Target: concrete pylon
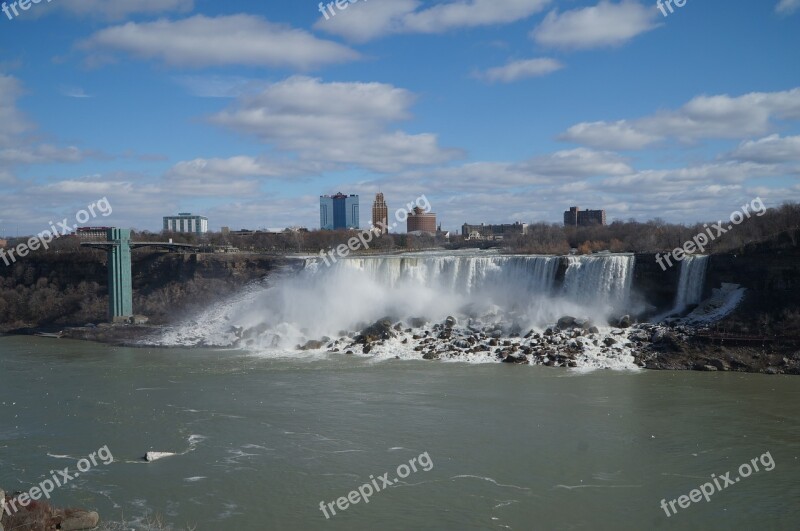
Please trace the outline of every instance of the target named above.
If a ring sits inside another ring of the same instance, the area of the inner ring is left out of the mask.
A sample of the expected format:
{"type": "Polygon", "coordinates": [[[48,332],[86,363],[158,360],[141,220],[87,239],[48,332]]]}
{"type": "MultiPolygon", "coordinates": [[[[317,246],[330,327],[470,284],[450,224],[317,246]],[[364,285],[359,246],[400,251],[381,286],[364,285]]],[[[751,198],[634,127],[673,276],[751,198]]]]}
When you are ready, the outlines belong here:
{"type": "Polygon", "coordinates": [[[108,259],[108,269],[109,319],[113,322],[125,321],[133,316],[132,291],[131,246],[131,230],[112,228],[107,231],[107,241],[114,243],[108,249],[107,253],[108,259]]]}

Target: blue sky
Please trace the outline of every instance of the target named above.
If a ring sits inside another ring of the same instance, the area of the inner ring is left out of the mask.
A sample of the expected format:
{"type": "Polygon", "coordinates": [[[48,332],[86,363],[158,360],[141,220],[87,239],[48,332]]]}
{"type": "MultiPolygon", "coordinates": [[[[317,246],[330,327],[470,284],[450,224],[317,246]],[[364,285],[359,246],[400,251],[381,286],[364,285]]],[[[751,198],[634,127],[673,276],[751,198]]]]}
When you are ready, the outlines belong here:
{"type": "Polygon", "coordinates": [[[800,0],[736,1],[688,0],[665,18],[654,2],[639,0],[592,1],[574,0],[359,0],[325,20],[314,1],[279,2],[184,0],[42,0],[17,16],[0,14],[0,209],[0,234],[37,232],[105,196],[114,208],[112,215],[95,223],[159,231],[162,216],[187,211],[208,215],[211,228],[318,227],[318,195],[338,192],[361,194],[363,227],[375,192],[383,191],[392,210],[425,193],[446,230],[466,222],[559,221],[566,207],[606,208],[609,218],[690,222],[725,217],[759,195],[768,207],[800,198],[800,0]]]}

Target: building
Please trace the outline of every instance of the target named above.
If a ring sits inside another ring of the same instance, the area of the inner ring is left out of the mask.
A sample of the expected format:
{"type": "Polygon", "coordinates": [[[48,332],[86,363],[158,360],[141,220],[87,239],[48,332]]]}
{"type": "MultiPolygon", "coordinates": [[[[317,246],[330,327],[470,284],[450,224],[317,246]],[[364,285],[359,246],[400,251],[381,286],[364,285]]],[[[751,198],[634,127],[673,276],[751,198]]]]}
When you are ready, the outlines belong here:
{"type": "Polygon", "coordinates": [[[108,227],[80,227],[76,229],[75,234],[81,241],[106,241],[108,232],[112,228],[108,227]]]}
{"type": "Polygon", "coordinates": [[[201,216],[196,216],[189,213],[180,213],[176,216],[165,216],[163,219],[163,232],[202,234],[208,233],[208,218],[201,216]]]}
{"type": "Polygon", "coordinates": [[[407,233],[412,234],[421,234],[425,233],[435,235],[437,231],[436,214],[431,212],[426,212],[420,207],[415,207],[411,213],[409,213],[407,220],[407,233]]]}
{"type": "Polygon", "coordinates": [[[564,212],[564,226],[590,226],[595,225],[606,226],[606,214],[605,210],[586,210],[582,211],[576,206],[564,212]]]}
{"type": "Polygon", "coordinates": [[[379,234],[384,234],[389,232],[388,219],[388,206],[385,201],[383,193],[377,193],[372,208],[372,228],[379,234]]]}
{"type": "Polygon", "coordinates": [[[467,239],[478,240],[484,239],[491,240],[501,240],[508,236],[517,235],[523,235],[528,233],[528,224],[518,222],[511,224],[488,224],[473,225],[465,223],[462,227],[462,236],[467,239]]]}
{"type": "Polygon", "coordinates": [[[320,196],[320,226],[322,230],[359,229],[359,195],[345,195],[340,192],[333,196],[320,196]]]}

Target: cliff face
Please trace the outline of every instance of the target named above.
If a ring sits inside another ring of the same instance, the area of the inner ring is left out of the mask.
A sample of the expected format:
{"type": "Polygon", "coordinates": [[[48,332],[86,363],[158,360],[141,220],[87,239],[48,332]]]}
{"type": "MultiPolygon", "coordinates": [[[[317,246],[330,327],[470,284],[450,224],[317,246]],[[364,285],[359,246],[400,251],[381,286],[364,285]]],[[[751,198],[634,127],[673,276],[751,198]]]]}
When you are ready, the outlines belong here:
{"type": "Polygon", "coordinates": [[[680,265],[663,270],[657,262],[655,254],[640,253],[635,255],[635,261],[634,276],[632,284],[632,291],[634,295],[648,304],[656,307],[658,311],[664,311],[670,309],[674,303],[680,276],[680,265]]]}
{"type": "MultiPolygon", "coordinates": [[[[0,267],[0,329],[7,330],[20,327],[77,325],[102,322],[107,319],[107,268],[104,253],[84,251],[67,252],[34,254],[8,267],[0,267]]],[[[148,316],[155,323],[165,323],[202,307],[216,298],[225,296],[244,284],[264,278],[279,268],[298,267],[298,262],[274,257],[243,255],[205,255],[134,252],[132,266],[134,294],[134,312],[148,316]]]]}

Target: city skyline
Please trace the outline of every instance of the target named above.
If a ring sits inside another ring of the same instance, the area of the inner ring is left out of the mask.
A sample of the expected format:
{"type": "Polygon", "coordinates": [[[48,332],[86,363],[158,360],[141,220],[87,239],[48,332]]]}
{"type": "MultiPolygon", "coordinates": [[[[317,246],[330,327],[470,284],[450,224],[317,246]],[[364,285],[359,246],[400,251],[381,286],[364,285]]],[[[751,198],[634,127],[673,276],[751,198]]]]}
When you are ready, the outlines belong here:
{"type": "Polygon", "coordinates": [[[800,41],[796,4],[775,0],[749,5],[747,10],[721,9],[714,2],[690,3],[665,18],[653,2],[629,0],[560,2],[543,0],[449,1],[423,5],[412,1],[356,3],[327,20],[314,6],[257,3],[205,4],[188,0],[140,4],[128,0],[88,5],[67,1],[38,4],[11,20],[0,20],[7,43],[0,73],[0,177],[4,226],[28,234],[104,195],[115,203],[113,224],[158,232],[162,215],[169,212],[204,212],[212,227],[316,227],[318,194],[343,190],[369,198],[382,191],[392,204],[404,204],[425,192],[446,228],[455,231],[463,222],[510,223],[517,221],[558,223],[568,205],[592,204],[607,210],[608,222],[629,219],[692,223],[721,217],[756,196],[770,206],[800,199],[800,71],[770,65],[792,63],[800,41]],[[717,28],[713,42],[706,37],[709,24],[717,28]]]}

